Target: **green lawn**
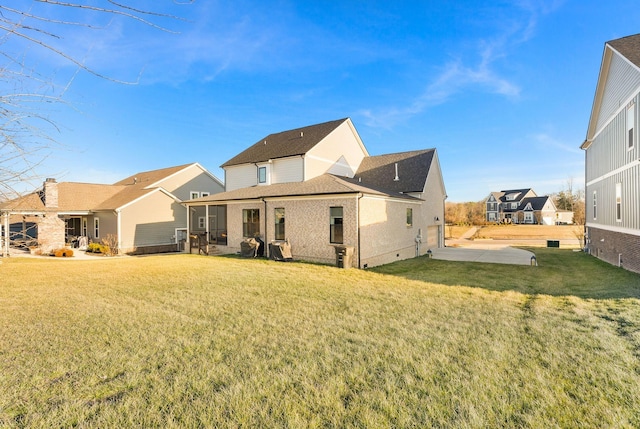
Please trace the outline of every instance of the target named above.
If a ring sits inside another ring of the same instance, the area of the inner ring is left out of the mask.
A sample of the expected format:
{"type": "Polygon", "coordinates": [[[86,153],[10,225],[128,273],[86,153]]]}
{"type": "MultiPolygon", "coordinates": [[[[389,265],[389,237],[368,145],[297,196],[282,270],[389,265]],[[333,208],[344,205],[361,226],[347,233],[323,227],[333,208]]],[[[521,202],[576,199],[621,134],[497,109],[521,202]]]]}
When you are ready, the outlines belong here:
{"type": "Polygon", "coordinates": [[[640,427],[640,276],[603,263],[582,253],[556,249],[535,249],[540,267],[451,262],[419,258],[369,270],[345,270],[319,265],[185,255],[100,259],[85,261],[15,258],[0,263],[0,427],[416,427],[483,428],[500,427],[567,428],[640,427]]]}

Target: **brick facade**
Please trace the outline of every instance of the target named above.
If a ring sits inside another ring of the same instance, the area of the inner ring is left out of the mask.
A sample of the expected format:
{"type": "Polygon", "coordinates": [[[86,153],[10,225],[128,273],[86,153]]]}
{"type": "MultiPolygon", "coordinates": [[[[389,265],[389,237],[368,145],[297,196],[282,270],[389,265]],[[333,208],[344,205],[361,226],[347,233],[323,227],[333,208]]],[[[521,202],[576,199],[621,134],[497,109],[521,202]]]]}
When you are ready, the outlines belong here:
{"type": "Polygon", "coordinates": [[[588,245],[589,253],[594,256],[613,265],[620,266],[633,272],[640,273],[640,236],[611,231],[592,227],[587,227],[587,236],[589,240],[588,245]]]}

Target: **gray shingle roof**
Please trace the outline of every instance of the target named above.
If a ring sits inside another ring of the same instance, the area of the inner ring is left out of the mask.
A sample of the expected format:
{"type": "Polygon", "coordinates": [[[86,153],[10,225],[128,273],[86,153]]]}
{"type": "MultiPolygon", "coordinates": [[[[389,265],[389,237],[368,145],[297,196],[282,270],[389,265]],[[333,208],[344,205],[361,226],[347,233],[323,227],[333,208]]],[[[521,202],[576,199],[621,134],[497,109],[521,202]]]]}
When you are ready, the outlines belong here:
{"type": "Polygon", "coordinates": [[[242,164],[264,162],[273,159],[306,154],[312,148],[343,123],[349,119],[346,118],[272,134],[262,139],[239,154],[222,164],[221,167],[225,167],[242,164]]]}
{"type": "Polygon", "coordinates": [[[634,64],[640,68],[640,34],[636,34],[607,42],[608,46],[609,45],[632,62],[634,64]]]}
{"type": "MultiPolygon", "coordinates": [[[[146,189],[146,187],[194,164],[186,164],[178,166],[138,173],[122,180],[112,185],[71,182],[58,182],[58,207],[54,210],[61,213],[99,210],[114,210],[136,199],[153,191],[155,189],[146,189]]],[[[0,204],[0,209],[16,211],[44,211],[45,207],[40,197],[42,191],[38,191],[0,204]]]]}
{"type": "Polygon", "coordinates": [[[321,195],[361,193],[415,200],[417,199],[409,196],[394,192],[380,190],[361,183],[356,179],[350,179],[329,174],[325,174],[304,182],[296,182],[284,183],[260,186],[253,186],[220,193],[197,199],[191,200],[188,203],[228,201],[257,199],[271,197],[292,196],[321,195]]]}
{"type": "Polygon", "coordinates": [[[357,171],[355,177],[362,180],[362,183],[375,188],[398,193],[419,192],[423,192],[426,181],[432,161],[435,149],[422,150],[389,154],[369,157],[364,158],[357,171]],[[398,176],[396,180],[396,163],[398,176]]]}
{"type": "Polygon", "coordinates": [[[519,210],[524,210],[529,203],[530,203],[533,210],[536,211],[542,210],[542,209],[549,199],[549,196],[541,196],[537,197],[528,197],[523,199],[520,204],[519,210]]]}

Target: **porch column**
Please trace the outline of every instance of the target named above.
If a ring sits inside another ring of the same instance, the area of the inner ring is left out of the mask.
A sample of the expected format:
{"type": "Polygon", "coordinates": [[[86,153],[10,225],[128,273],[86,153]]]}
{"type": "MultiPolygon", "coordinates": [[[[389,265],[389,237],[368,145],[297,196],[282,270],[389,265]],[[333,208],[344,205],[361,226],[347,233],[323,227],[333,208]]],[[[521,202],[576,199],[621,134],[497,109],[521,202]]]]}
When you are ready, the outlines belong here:
{"type": "Polygon", "coordinates": [[[210,229],[209,209],[209,204],[205,205],[205,231],[207,244],[209,243],[210,239],[210,232],[209,227],[210,229]]]}

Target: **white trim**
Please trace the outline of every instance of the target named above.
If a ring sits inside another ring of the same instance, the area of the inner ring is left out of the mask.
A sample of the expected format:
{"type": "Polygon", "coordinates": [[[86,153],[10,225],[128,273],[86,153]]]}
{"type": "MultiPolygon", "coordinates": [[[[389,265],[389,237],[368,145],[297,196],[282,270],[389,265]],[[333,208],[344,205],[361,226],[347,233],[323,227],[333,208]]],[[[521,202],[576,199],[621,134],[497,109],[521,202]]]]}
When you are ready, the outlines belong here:
{"type": "Polygon", "coordinates": [[[590,186],[601,181],[632,168],[640,166],[640,160],[635,160],[623,166],[609,172],[590,181],[586,183],[586,186],[590,186]]]}
{"type": "Polygon", "coordinates": [[[119,253],[121,248],[122,250],[122,222],[121,211],[118,209],[115,210],[116,215],[117,241],[118,247],[118,251],[119,253]]]}
{"type": "Polygon", "coordinates": [[[193,167],[199,167],[203,172],[209,176],[221,186],[224,188],[224,184],[216,176],[211,173],[201,165],[196,162],[191,164],[190,164],[183,168],[145,187],[145,189],[149,189],[154,187],[158,187],[160,183],[181,173],[193,167]]]}
{"type": "Polygon", "coordinates": [[[177,203],[181,203],[183,202],[174,195],[168,191],[163,188],[159,187],[161,188],[155,188],[151,190],[145,194],[117,208],[116,210],[121,210],[131,205],[136,203],[141,200],[155,193],[156,192],[161,192],[174,199],[177,203]]]}
{"type": "Polygon", "coordinates": [[[629,235],[640,236],[640,229],[634,229],[622,227],[613,226],[600,224],[595,224],[588,222],[584,225],[590,228],[605,230],[629,235]]]}

